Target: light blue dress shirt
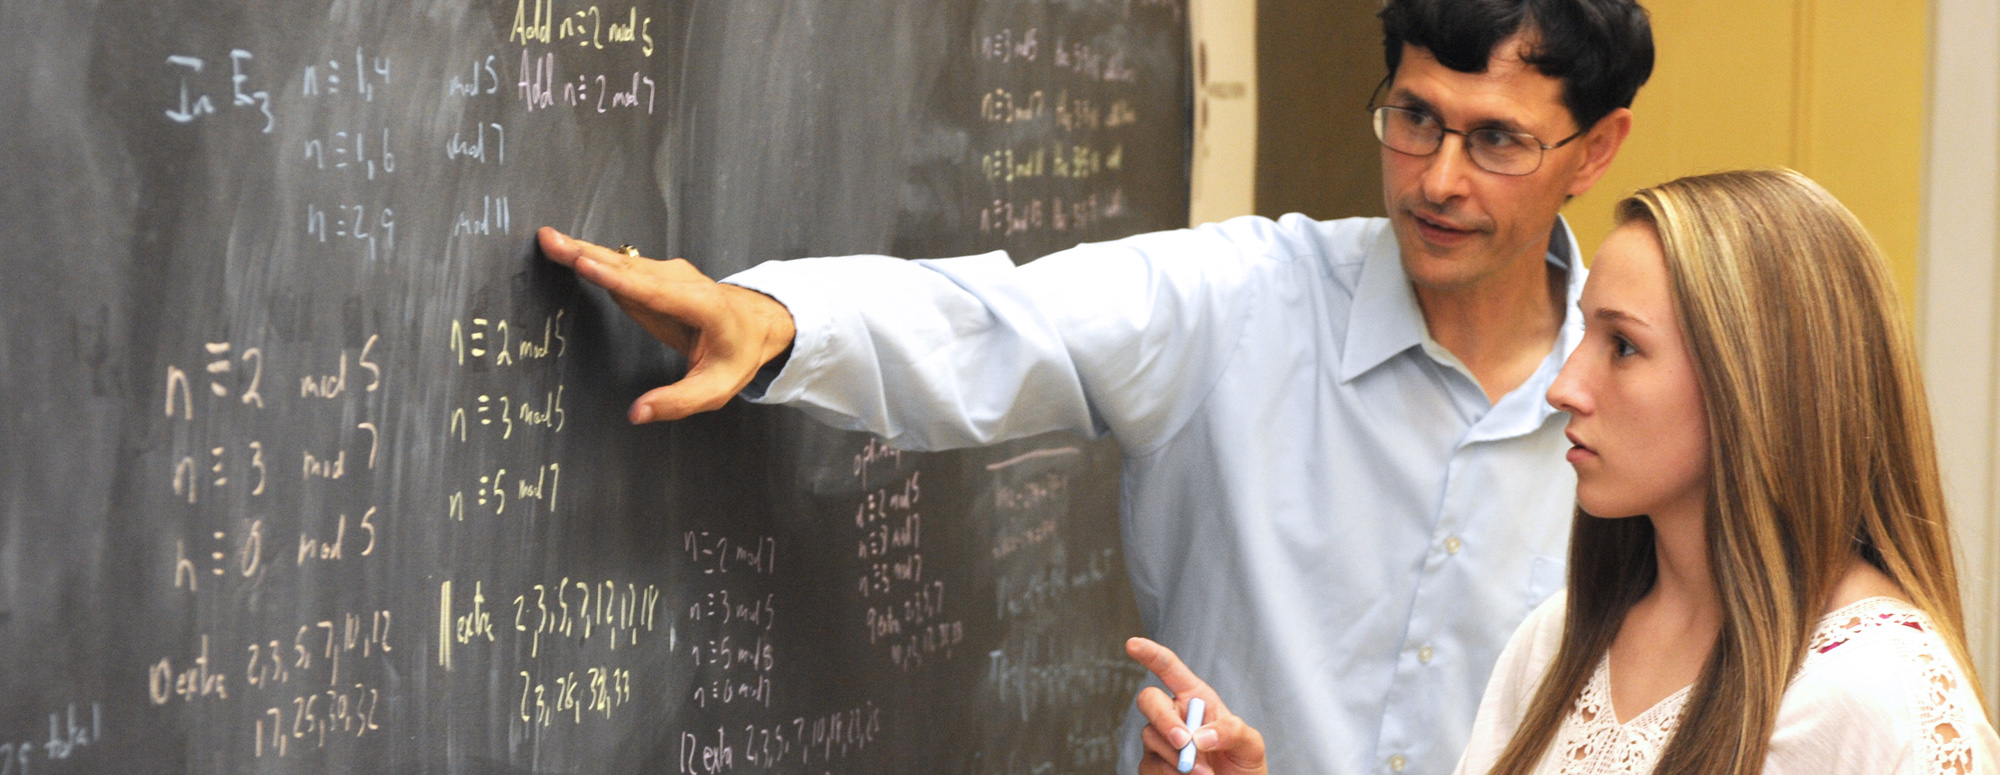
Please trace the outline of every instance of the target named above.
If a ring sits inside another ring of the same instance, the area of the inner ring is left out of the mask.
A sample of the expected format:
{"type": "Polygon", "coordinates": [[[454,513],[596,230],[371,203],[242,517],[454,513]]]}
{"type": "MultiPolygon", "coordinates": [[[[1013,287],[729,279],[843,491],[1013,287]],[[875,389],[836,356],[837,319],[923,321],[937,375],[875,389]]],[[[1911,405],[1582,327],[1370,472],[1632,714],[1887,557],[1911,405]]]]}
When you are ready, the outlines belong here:
{"type": "MultiPolygon", "coordinates": [[[[1565,459],[1564,415],[1544,402],[1545,392],[1582,333],[1575,301],[1585,279],[1573,236],[1559,219],[1547,260],[1569,270],[1567,312],[1558,341],[1531,378],[1493,405],[1459,360],[1429,337],[1389,224],[1381,218],[1321,222],[1291,214],[1277,221],[1255,218],[1084,245],[1017,267],[1002,253],[921,262],[871,256],[766,263],[727,280],[771,295],[790,308],[799,329],[788,363],[751,400],[793,405],[837,427],[872,431],[908,448],[950,448],[1061,430],[1114,435],[1123,448],[1122,529],[1137,606],[1152,636],[1177,651],[1233,711],[1264,732],[1272,771],[1292,773],[1450,773],[1461,752],[1490,670],[1511,633],[1537,603],[1561,586],[1576,479],[1565,459]]],[[[1136,769],[1142,719],[1128,716],[1122,772],[1136,769]]]]}

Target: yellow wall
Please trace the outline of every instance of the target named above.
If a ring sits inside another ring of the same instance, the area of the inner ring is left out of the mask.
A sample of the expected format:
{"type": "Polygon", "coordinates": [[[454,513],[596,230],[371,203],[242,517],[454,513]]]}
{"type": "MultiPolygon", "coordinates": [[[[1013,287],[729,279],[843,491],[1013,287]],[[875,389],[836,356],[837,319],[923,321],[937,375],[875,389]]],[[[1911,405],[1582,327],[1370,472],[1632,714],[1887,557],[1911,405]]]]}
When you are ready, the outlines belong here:
{"type": "Polygon", "coordinates": [[[1189,226],[1215,222],[1254,212],[1258,118],[1256,5],[1238,0],[1193,0],[1189,6],[1193,46],[1195,86],[1194,143],[1191,168],[1189,226]]]}
{"type": "Polygon", "coordinates": [[[1634,189],[1682,175],[1742,167],[1787,166],[1819,181],[1858,215],[1884,249],[1906,305],[1916,300],[1928,49],[1928,2],[1913,0],[1641,0],[1651,13],[1658,56],[1654,74],[1635,102],[1635,129],[1609,174],[1590,193],[1571,202],[1565,212],[1588,253],[1610,229],[1611,205],[1634,189]]]}

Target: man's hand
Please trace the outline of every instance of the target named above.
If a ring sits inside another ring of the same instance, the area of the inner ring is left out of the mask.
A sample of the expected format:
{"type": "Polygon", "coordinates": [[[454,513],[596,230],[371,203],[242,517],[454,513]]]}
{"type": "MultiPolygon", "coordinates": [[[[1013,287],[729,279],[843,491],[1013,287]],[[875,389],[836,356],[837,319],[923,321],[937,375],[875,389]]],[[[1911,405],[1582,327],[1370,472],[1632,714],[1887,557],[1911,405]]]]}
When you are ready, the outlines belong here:
{"type": "Polygon", "coordinates": [[[1171,649],[1144,638],[1132,638],[1125,643],[1128,655],[1154,673],[1173,694],[1172,698],[1156,687],[1147,687],[1137,695],[1136,706],[1149,722],[1141,734],[1147,752],[1139,768],[1140,775],[1178,775],[1179,750],[1191,739],[1185,724],[1188,701],[1199,696],[1207,707],[1202,722],[1192,736],[1197,748],[1194,775],[1265,775],[1265,746],[1259,732],[1228,711],[1214,690],[1189,670],[1171,649]]]}
{"type": "Polygon", "coordinates": [[[772,297],[741,287],[716,283],[685,260],[659,261],[636,257],[567,236],[548,226],[537,231],[543,254],[608,291],[615,302],[654,337],[688,357],[689,369],[681,381],[649,391],[635,401],[627,415],[633,424],[676,419],[719,408],[751,381],[760,367],[790,346],[796,331],[789,311],[772,297]]]}

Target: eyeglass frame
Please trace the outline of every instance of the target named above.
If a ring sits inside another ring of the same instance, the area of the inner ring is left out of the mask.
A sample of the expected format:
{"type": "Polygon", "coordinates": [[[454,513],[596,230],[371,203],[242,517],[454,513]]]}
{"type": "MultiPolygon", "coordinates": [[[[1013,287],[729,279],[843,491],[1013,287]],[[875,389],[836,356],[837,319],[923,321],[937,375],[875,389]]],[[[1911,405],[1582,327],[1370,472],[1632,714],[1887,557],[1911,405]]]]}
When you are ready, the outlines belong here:
{"type": "Polygon", "coordinates": [[[1391,78],[1385,78],[1370,98],[1368,112],[1371,117],[1371,127],[1380,145],[1398,153],[1420,158],[1436,154],[1442,149],[1446,134],[1459,135],[1468,157],[1480,170],[1493,174],[1514,177],[1523,177],[1538,171],[1546,157],[1547,151],[1559,149],[1588,133],[1591,127],[1582,127],[1574,133],[1552,145],[1543,143],[1538,136],[1524,132],[1515,132],[1493,128],[1462,130],[1445,127],[1441,118],[1427,111],[1391,105],[1374,105],[1381,91],[1389,85],[1391,78]],[[1531,141],[1533,146],[1539,149],[1535,166],[1525,171],[1516,173],[1493,170],[1483,165],[1472,151],[1470,136],[1472,132],[1493,132],[1531,141]],[[1435,146],[1429,151],[1421,154],[1403,150],[1389,145],[1384,136],[1385,119],[1381,115],[1385,109],[1425,116],[1438,122],[1439,130],[1435,146]]]}

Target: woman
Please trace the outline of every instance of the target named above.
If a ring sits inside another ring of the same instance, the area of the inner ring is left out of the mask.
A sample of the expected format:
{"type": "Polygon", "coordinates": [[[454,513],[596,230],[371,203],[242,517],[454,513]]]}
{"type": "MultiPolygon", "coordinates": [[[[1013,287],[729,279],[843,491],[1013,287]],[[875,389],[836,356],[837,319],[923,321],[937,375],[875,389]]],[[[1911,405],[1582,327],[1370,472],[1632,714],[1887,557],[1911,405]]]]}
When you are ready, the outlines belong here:
{"type": "MultiPolygon", "coordinates": [[[[1600,250],[1580,303],[1587,332],[1549,392],[1549,402],[1568,413],[1579,505],[1572,531],[1569,588],[1530,614],[1499,659],[1480,709],[1460,773],[2000,773],[2000,747],[1971,673],[1927,407],[1914,355],[1879,252],[1853,215],[1808,178],[1784,170],[1689,177],[1637,193],[1619,204],[1616,229],[1600,250]]],[[[1194,737],[1207,766],[1218,772],[1262,772],[1262,740],[1226,709],[1194,737]]],[[[1149,719],[1147,771],[1167,772],[1186,734],[1172,715],[1186,706],[1151,688],[1138,699],[1149,719]]],[[[1163,648],[1138,638],[1127,649],[1180,694],[1218,699],[1163,648]]]]}

